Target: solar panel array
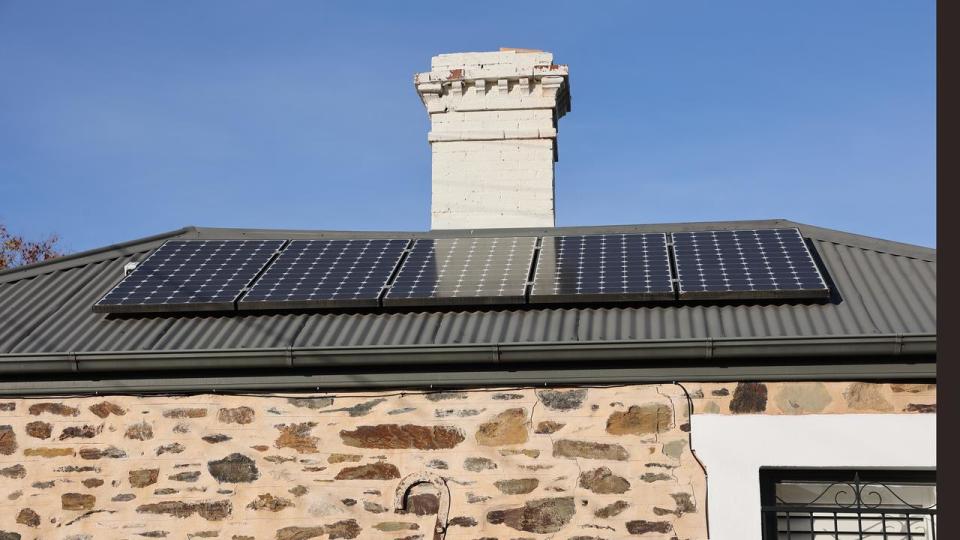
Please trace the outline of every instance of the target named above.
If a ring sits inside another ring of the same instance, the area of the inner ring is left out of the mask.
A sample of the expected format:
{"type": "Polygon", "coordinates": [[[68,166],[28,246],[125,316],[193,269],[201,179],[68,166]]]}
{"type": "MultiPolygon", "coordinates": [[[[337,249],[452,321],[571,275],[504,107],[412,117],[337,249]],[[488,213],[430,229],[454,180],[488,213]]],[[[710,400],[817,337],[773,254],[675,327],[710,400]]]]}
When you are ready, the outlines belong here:
{"type": "Polygon", "coordinates": [[[403,305],[487,303],[510,304],[523,303],[537,239],[536,237],[511,237],[489,238],[417,239],[384,300],[384,305],[403,305]]]}
{"type": "Polygon", "coordinates": [[[290,242],[239,303],[240,309],[276,309],[306,307],[377,307],[380,296],[410,241],[393,239],[323,239],[319,240],[295,240],[290,242]]]}
{"type": "Polygon", "coordinates": [[[680,299],[771,298],[824,298],[829,296],[829,290],[799,231],[796,228],[672,233],[677,270],[680,299]]]}
{"type": "Polygon", "coordinates": [[[538,246],[538,237],[488,237],[397,239],[234,240],[171,240],[162,245],[94,305],[95,312],[141,312],[285,309],[550,303],[829,298],[830,290],[799,230],[793,228],[671,233],[641,233],[546,236],[538,246]]]}
{"type": "Polygon", "coordinates": [[[548,302],[636,300],[673,300],[674,292],[666,235],[662,233],[614,234],[544,237],[541,248],[530,298],[532,302],[548,302]]]}
{"type": "Polygon", "coordinates": [[[191,310],[200,311],[233,309],[235,301],[283,244],[284,240],[226,240],[180,241],[165,242],[93,306],[95,311],[136,312],[191,310]]]}

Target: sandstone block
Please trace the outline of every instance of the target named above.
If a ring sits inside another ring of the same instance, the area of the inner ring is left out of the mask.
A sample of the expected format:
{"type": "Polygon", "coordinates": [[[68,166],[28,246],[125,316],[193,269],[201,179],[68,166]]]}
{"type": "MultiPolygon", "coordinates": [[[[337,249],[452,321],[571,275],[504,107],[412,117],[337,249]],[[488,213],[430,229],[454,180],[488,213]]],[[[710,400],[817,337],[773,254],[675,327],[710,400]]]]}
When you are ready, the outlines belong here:
{"type": "Polygon", "coordinates": [[[553,457],[560,457],[611,460],[620,461],[624,461],[628,459],[629,455],[625,448],[617,444],[611,444],[561,439],[553,443],[553,457]]]}
{"type": "Polygon", "coordinates": [[[363,448],[394,449],[413,448],[421,450],[429,450],[453,448],[464,441],[464,435],[458,428],[442,426],[432,426],[385,424],[371,426],[359,426],[354,430],[340,430],[340,436],[344,444],[348,446],[363,448]]]}
{"type": "Polygon", "coordinates": [[[652,403],[639,406],[632,406],[625,412],[613,412],[607,420],[606,431],[611,434],[618,435],[630,434],[635,435],[643,435],[663,432],[671,428],[673,423],[673,411],[671,407],[660,403],[652,403]]]}
{"type": "Polygon", "coordinates": [[[526,410],[522,408],[513,408],[500,413],[492,420],[480,425],[476,434],[476,439],[479,444],[486,446],[496,446],[516,444],[522,444],[528,441],[527,420],[526,410]]]}

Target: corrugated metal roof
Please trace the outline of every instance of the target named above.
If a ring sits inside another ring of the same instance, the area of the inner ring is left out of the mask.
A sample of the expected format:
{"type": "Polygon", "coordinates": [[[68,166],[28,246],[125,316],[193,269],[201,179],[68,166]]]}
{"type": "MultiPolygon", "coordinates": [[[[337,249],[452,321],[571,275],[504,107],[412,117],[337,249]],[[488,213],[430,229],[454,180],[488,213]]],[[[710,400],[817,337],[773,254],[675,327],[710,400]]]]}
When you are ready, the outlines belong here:
{"type": "Polygon", "coordinates": [[[535,343],[540,342],[597,342],[625,340],[836,336],[882,334],[935,334],[936,254],[932,249],[869,238],[781,220],[755,221],[496,231],[448,231],[433,233],[370,233],[244,230],[191,228],[15,270],[0,273],[0,354],[109,351],[153,351],[256,348],[535,343]],[[813,244],[837,292],[829,303],[713,303],[610,307],[428,309],[399,312],[309,312],[282,314],[111,316],[91,312],[92,304],[122,278],[123,265],[140,259],[167,238],[271,238],[429,236],[562,233],[705,230],[797,226],[813,244]]]}

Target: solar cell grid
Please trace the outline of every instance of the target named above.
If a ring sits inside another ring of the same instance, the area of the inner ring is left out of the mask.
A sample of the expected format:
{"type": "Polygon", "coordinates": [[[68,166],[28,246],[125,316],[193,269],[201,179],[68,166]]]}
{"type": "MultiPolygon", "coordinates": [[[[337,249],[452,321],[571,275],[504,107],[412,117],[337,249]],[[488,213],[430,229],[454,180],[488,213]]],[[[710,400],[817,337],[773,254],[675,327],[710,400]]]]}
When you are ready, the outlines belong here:
{"type": "Polygon", "coordinates": [[[291,242],[239,303],[240,309],[263,309],[309,307],[352,307],[377,306],[380,296],[409,242],[404,239],[325,239],[321,240],[296,240],[291,242]]]}
{"type": "Polygon", "coordinates": [[[665,234],[659,233],[641,234],[615,234],[544,237],[537,266],[530,302],[569,302],[651,300],[669,300],[675,298],[665,234]]]}
{"type": "Polygon", "coordinates": [[[829,296],[829,291],[798,229],[774,229],[672,233],[679,281],[680,298],[722,299],[727,298],[805,298],[829,296]]]}
{"type": "Polygon", "coordinates": [[[104,312],[155,312],[185,310],[199,311],[232,309],[237,298],[283,244],[283,240],[227,240],[181,241],[167,241],[142,262],[128,275],[95,304],[94,310],[104,312]]]}
{"type": "MultiPolygon", "coordinates": [[[[520,304],[526,302],[525,292],[537,242],[536,237],[410,239],[223,240],[174,240],[166,242],[96,303],[95,312],[147,312],[249,309],[288,309],[306,307],[374,307],[416,305],[520,304]]],[[[666,233],[635,233],[549,236],[543,238],[529,299],[533,303],[727,299],[828,298],[830,291],[798,229],[746,230],[671,233],[677,281],[675,288],[666,233]]]]}
{"type": "Polygon", "coordinates": [[[524,302],[527,279],[536,243],[536,237],[514,237],[510,238],[474,238],[420,239],[416,240],[407,258],[402,265],[395,281],[384,299],[384,305],[468,304],[496,303],[507,304],[524,302]]]}

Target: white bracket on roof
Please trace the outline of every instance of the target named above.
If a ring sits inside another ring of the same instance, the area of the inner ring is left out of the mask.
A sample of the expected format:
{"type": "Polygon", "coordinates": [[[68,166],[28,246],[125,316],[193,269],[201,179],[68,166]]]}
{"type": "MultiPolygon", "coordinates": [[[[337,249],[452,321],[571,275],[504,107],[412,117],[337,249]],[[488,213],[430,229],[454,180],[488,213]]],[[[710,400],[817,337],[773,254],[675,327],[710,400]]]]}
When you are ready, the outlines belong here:
{"type": "Polygon", "coordinates": [[[123,274],[125,277],[130,274],[133,270],[135,270],[139,263],[135,262],[128,262],[130,263],[126,263],[123,267],[123,274]]]}

